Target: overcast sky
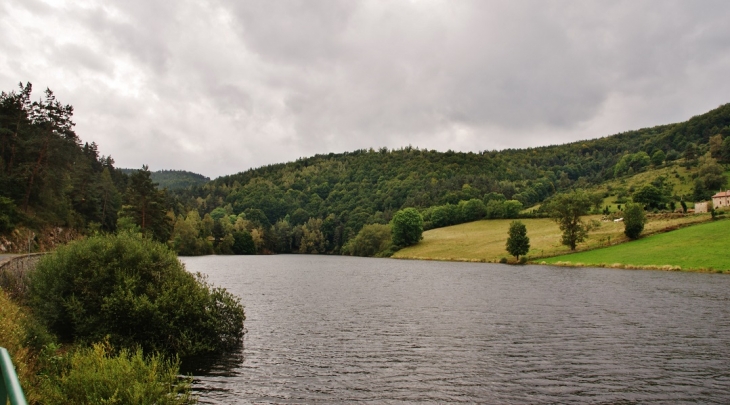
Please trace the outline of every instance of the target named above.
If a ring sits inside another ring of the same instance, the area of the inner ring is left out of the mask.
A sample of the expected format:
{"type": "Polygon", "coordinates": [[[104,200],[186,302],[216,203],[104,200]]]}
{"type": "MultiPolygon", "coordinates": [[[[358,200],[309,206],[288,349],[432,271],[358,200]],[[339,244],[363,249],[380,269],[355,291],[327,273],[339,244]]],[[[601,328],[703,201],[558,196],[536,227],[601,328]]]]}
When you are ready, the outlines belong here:
{"type": "Polygon", "coordinates": [[[122,1],[4,0],[0,3],[0,89],[9,92],[21,81],[33,83],[35,99],[49,86],[61,102],[75,106],[76,131],[83,141],[96,141],[102,154],[112,155],[119,167],[189,170],[213,177],[315,154],[368,148],[413,146],[439,150],[476,151],[546,145],[600,137],[631,129],[682,121],[730,101],[730,1],[635,1],[491,1],[433,0],[342,1],[126,0],[122,1]]]}

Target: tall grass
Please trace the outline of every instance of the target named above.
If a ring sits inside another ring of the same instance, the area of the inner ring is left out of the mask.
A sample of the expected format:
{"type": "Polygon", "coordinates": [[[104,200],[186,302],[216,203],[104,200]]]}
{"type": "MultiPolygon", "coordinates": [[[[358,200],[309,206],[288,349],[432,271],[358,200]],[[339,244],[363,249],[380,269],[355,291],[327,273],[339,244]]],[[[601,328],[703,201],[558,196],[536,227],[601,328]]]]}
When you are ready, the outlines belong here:
{"type": "Polygon", "coordinates": [[[109,343],[96,343],[92,347],[79,349],[52,362],[51,367],[57,371],[43,381],[42,389],[44,398],[42,402],[49,405],[74,404],[149,404],[168,405],[187,404],[196,402],[190,392],[190,379],[179,379],[177,375],[179,365],[178,361],[169,361],[157,355],[144,358],[141,349],[131,352],[124,349],[115,354],[109,343]]]}

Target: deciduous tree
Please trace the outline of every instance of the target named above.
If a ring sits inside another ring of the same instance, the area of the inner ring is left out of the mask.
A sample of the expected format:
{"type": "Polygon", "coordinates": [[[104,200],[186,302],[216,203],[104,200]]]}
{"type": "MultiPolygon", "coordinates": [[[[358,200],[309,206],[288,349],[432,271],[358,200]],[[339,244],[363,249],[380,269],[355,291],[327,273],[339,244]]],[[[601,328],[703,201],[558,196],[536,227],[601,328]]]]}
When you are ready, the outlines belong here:
{"type": "Polygon", "coordinates": [[[518,260],[520,255],[524,255],[529,252],[530,242],[525,225],[519,221],[512,221],[509,228],[508,235],[508,239],[506,243],[506,250],[518,260]]]}
{"type": "Polygon", "coordinates": [[[577,244],[585,240],[590,229],[590,225],[584,223],[581,219],[582,216],[587,214],[592,206],[588,194],[581,190],[577,190],[570,193],[558,195],[551,201],[549,208],[550,215],[558,224],[560,229],[563,233],[561,242],[572,250],[575,250],[577,244]]]}
{"type": "Polygon", "coordinates": [[[624,231],[625,235],[631,239],[637,239],[643,230],[646,222],[646,218],[643,207],[639,204],[633,203],[626,204],[624,211],[624,221],[625,229],[624,231]]]}
{"type": "Polygon", "coordinates": [[[392,236],[393,244],[399,247],[404,247],[413,245],[417,243],[422,239],[423,227],[423,219],[420,213],[415,208],[407,208],[397,212],[394,216],[391,223],[392,236]]]}

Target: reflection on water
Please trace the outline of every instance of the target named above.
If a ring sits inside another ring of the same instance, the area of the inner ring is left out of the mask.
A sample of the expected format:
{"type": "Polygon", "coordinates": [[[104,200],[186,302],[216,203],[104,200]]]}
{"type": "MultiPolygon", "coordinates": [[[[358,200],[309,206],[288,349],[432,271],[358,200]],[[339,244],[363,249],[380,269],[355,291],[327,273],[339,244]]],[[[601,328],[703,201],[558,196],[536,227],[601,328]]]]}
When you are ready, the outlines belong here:
{"type": "Polygon", "coordinates": [[[268,256],[183,258],[188,269],[209,274],[210,281],[240,296],[247,310],[246,333],[242,353],[186,363],[203,404],[263,403],[435,402],[496,403],[730,403],[730,277],[719,275],[599,269],[572,269],[541,266],[515,267],[503,265],[407,261],[337,257],[284,255],[268,256]]]}

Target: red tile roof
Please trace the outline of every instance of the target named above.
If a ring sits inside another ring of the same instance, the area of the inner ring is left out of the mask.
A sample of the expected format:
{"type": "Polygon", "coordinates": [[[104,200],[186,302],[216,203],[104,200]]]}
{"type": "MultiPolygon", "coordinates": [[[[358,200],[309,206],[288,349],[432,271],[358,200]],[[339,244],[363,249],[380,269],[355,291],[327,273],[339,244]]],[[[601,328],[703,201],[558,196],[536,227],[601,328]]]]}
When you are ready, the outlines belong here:
{"type": "Polygon", "coordinates": [[[723,192],[719,192],[711,197],[713,198],[730,197],[730,190],[723,192]]]}

